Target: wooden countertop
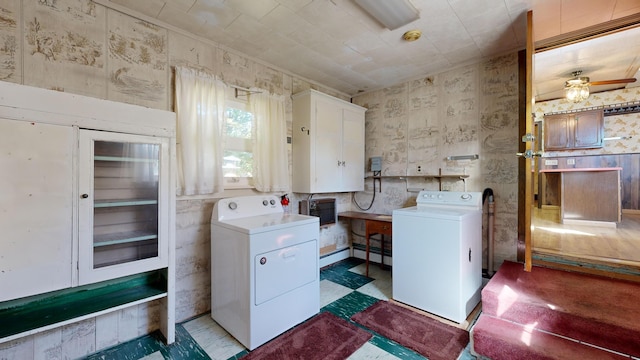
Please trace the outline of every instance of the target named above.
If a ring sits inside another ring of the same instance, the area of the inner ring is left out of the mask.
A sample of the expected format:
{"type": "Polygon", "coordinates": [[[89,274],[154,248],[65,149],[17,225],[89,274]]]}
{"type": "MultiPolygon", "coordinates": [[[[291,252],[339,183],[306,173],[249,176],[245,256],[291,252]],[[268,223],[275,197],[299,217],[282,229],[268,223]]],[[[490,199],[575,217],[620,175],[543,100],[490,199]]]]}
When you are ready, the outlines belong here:
{"type": "Polygon", "coordinates": [[[541,169],[538,171],[542,173],[545,172],[581,172],[579,171],[584,172],[605,171],[621,171],[623,167],[604,167],[600,168],[563,168],[545,169],[541,169]]]}

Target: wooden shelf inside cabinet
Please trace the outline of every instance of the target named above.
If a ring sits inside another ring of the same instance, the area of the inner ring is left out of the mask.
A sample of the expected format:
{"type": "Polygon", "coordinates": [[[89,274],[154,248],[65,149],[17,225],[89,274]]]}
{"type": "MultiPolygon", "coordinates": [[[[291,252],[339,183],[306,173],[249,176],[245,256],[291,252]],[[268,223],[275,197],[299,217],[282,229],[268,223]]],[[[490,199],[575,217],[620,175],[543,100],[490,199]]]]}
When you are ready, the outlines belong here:
{"type": "Polygon", "coordinates": [[[122,207],[127,206],[150,205],[157,205],[158,201],[154,199],[149,200],[141,199],[128,199],[124,200],[98,200],[94,202],[94,208],[122,207]]]}
{"type": "Polygon", "coordinates": [[[131,243],[157,239],[158,237],[157,233],[153,232],[139,231],[133,231],[129,232],[125,232],[108,234],[100,235],[94,235],[94,247],[108,246],[113,245],[131,243]]]}
{"type": "Polygon", "coordinates": [[[122,162],[142,162],[155,163],[159,161],[157,159],[149,158],[140,158],[128,157],[106,156],[95,156],[94,159],[96,161],[101,161],[122,162]]]}
{"type": "Polygon", "coordinates": [[[167,296],[167,289],[166,270],[163,269],[103,282],[5,302],[0,304],[0,321],[3,325],[0,329],[0,342],[6,341],[26,335],[48,330],[50,328],[77,321],[148,301],[162,298],[167,296]]]}

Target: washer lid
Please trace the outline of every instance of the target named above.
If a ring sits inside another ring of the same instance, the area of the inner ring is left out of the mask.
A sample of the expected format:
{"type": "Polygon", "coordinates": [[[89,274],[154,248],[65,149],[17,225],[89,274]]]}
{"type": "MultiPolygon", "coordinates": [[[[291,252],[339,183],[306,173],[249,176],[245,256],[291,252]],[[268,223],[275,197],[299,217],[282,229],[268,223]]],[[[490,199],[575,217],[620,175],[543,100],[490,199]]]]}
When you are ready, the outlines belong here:
{"type": "Polygon", "coordinates": [[[290,227],[310,224],[314,224],[319,227],[319,218],[314,216],[301,215],[297,214],[290,214],[286,215],[282,213],[270,214],[217,221],[212,219],[212,225],[218,225],[233,230],[249,234],[255,234],[263,232],[285,229],[290,227]]]}
{"type": "Polygon", "coordinates": [[[438,207],[423,208],[416,206],[393,210],[393,219],[399,216],[410,216],[415,217],[435,219],[458,220],[481,213],[480,210],[460,208],[436,208],[438,207]]]}

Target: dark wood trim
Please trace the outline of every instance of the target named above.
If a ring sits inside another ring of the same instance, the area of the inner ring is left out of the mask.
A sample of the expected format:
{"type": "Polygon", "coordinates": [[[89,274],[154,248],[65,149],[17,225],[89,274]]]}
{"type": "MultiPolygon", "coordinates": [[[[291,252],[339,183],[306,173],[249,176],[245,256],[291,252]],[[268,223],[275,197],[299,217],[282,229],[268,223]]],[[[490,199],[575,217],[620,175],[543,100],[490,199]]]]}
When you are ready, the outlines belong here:
{"type": "MultiPolygon", "coordinates": [[[[518,215],[517,248],[517,262],[525,262],[525,211],[526,203],[525,199],[526,193],[525,188],[526,184],[525,180],[526,174],[525,159],[521,157],[518,162],[518,188],[518,215]]],[[[526,50],[518,51],[518,86],[519,90],[518,103],[518,118],[519,134],[526,134],[526,75],[527,71],[526,66],[526,50]]],[[[518,141],[518,152],[525,152],[525,143],[518,141]]]]}
{"type": "Polygon", "coordinates": [[[640,26],[640,13],[637,13],[624,17],[601,23],[571,32],[565,33],[549,38],[540,40],[534,43],[536,52],[540,52],[555,49],[564,46],[579,42],[630,29],[640,26]]]}

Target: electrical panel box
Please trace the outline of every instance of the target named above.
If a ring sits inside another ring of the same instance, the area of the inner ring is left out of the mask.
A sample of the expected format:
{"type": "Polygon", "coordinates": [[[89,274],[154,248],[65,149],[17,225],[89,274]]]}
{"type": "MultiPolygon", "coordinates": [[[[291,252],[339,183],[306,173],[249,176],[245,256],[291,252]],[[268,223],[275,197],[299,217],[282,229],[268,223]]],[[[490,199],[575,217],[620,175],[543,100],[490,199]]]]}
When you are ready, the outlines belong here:
{"type": "Polygon", "coordinates": [[[371,157],[370,160],[370,171],[374,172],[378,172],[381,171],[382,165],[382,158],[380,157],[371,157]]]}

